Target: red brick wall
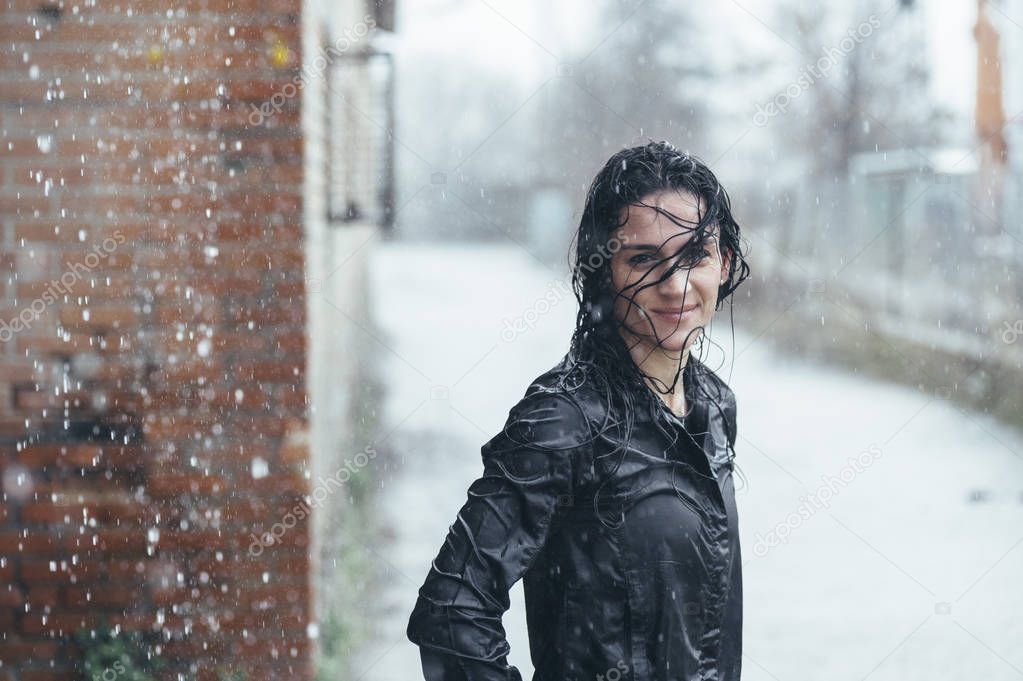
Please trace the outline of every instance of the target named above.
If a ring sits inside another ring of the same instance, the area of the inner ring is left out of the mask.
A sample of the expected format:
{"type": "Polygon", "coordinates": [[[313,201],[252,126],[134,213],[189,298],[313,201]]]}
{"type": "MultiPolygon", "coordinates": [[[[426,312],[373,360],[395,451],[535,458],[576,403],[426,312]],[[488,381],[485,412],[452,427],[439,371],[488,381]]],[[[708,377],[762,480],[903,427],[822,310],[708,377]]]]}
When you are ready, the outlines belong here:
{"type": "Polygon", "coordinates": [[[248,679],[302,679],[310,676],[308,523],[299,521],[272,547],[250,552],[254,537],[279,522],[307,491],[307,416],[300,95],[286,100],[279,112],[253,126],[251,113],[300,73],[299,0],[208,0],[50,3],[7,0],[0,21],[0,295],[0,459],[4,491],[0,504],[0,680],[77,679],[73,632],[106,618],[127,628],[155,632],[171,671],[216,680],[218,668],[248,671],[248,679]]]}

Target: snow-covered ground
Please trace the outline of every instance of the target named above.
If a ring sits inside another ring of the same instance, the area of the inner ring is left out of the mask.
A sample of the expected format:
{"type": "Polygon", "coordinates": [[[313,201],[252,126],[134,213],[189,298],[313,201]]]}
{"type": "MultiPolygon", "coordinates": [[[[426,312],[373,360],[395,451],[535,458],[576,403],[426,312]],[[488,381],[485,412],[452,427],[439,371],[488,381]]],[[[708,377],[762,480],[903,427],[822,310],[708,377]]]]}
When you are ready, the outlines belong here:
{"type": "MultiPolygon", "coordinates": [[[[979,415],[965,413],[941,397],[869,380],[772,352],[755,334],[734,334],[720,312],[710,337],[726,352],[709,361],[738,393],[737,461],[748,482],[738,490],[745,584],[744,681],[810,679],[892,681],[962,679],[1019,680],[1023,673],[1023,436],[979,415]]],[[[388,243],[373,256],[371,286],[388,390],[380,438],[397,451],[401,465],[382,473],[379,514],[390,528],[372,553],[389,586],[383,594],[366,594],[365,606],[376,624],[372,644],[353,657],[356,680],[407,681],[421,677],[418,649],[405,638],[405,626],[418,591],[472,480],[483,470],[478,447],[497,432],[532,378],[549,368],[566,352],[576,308],[566,277],[547,268],[517,246],[446,246],[388,243]],[[532,320],[523,331],[511,331],[517,320],[532,320]]],[[[505,617],[513,662],[527,680],[531,675],[520,582],[512,592],[512,608],[505,617]]]]}

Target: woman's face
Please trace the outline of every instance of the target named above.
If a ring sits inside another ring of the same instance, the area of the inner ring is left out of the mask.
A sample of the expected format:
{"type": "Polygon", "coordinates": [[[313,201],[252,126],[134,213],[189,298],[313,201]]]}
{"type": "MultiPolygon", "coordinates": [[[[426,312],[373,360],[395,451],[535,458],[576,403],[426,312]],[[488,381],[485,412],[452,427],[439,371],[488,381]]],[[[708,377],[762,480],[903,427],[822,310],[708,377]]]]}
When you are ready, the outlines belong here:
{"type": "Polygon", "coordinates": [[[708,237],[701,248],[690,242],[705,205],[688,192],[660,191],[644,197],[642,201],[672,214],[680,225],[649,207],[629,205],[620,218],[628,217],[627,223],[614,234],[624,243],[614,254],[610,263],[612,282],[616,295],[614,314],[626,335],[646,346],[676,352],[688,349],[702,331],[695,330],[708,325],[715,311],[719,287],[728,274],[728,254],[721,255],[716,226],[707,226],[708,237]],[[678,266],[669,276],[658,282],[673,266],[678,266]]]}

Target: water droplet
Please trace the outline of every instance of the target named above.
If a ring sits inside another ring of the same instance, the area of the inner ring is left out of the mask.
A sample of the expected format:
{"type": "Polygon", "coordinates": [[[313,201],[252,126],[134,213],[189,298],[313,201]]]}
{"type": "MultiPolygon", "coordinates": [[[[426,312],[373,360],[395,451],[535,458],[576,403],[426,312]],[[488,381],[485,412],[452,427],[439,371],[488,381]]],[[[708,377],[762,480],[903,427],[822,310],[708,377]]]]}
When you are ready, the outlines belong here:
{"type": "Polygon", "coordinates": [[[254,479],[259,479],[265,477],[269,474],[269,467],[267,461],[266,461],[260,457],[256,457],[252,459],[251,466],[251,474],[254,479]]]}

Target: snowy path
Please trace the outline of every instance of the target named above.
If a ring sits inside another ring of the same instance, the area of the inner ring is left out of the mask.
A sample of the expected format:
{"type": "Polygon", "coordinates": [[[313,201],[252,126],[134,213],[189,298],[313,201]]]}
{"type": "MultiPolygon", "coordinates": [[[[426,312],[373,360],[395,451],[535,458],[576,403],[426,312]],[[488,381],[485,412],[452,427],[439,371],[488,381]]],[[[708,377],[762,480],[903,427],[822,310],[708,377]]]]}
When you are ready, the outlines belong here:
{"type": "MultiPolygon", "coordinates": [[[[727,323],[718,323],[711,336],[735,358],[734,363],[711,360],[738,393],[738,462],[749,483],[738,492],[745,570],[744,681],[809,679],[895,681],[982,678],[991,681],[1023,677],[1023,436],[975,414],[966,415],[942,399],[772,354],[750,335],[729,336],[727,323]]],[[[374,256],[371,289],[386,360],[383,375],[389,390],[383,416],[388,444],[397,450],[401,465],[381,482],[381,512],[394,529],[373,555],[390,586],[380,599],[364,604],[375,616],[374,643],[354,658],[355,677],[367,681],[408,681],[421,678],[418,649],[405,639],[404,627],[422,581],[473,480],[482,470],[478,447],[495,433],[532,378],[553,365],[566,351],[576,307],[566,280],[516,247],[385,245],[374,256]],[[504,318],[535,316],[535,327],[509,341],[504,318]]],[[[510,659],[528,680],[531,676],[520,583],[512,592],[512,608],[504,618],[512,650],[510,659]]]]}

